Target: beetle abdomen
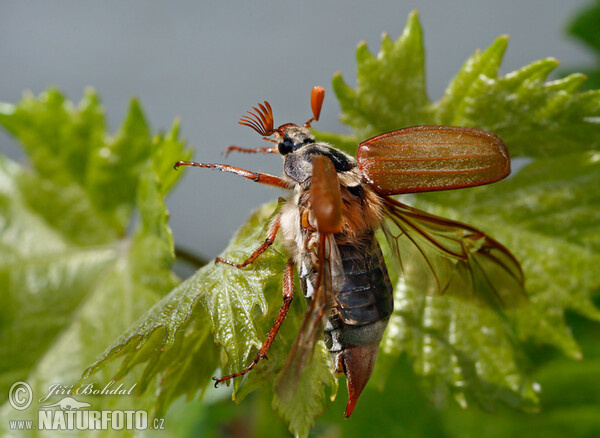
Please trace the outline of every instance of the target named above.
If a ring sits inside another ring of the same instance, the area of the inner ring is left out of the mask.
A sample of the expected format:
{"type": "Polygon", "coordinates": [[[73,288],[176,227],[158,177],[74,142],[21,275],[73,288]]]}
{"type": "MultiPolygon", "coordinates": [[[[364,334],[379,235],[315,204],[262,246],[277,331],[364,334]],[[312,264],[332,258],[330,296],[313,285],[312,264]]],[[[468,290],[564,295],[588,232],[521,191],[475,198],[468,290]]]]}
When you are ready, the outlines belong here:
{"type": "Polygon", "coordinates": [[[343,285],[337,297],[340,318],[345,325],[359,326],[369,324],[389,317],[393,309],[392,290],[387,271],[379,246],[373,235],[369,247],[365,253],[365,246],[343,245],[338,245],[345,276],[343,285]]]}
{"type": "Polygon", "coordinates": [[[336,372],[345,373],[348,379],[349,399],[345,415],[350,416],[361,392],[371,376],[382,337],[393,309],[393,292],[381,250],[372,232],[362,238],[363,243],[356,245],[338,245],[345,276],[343,285],[337,297],[337,303],[327,324],[324,334],[325,343],[330,352],[336,372]]]}
{"type": "Polygon", "coordinates": [[[325,331],[325,338],[328,349],[333,353],[341,350],[349,345],[378,343],[382,335],[393,308],[392,288],[380,248],[373,234],[367,236],[368,245],[338,245],[344,272],[344,281],[337,298],[337,303],[325,331]],[[381,321],[385,324],[375,324],[381,321]]]}

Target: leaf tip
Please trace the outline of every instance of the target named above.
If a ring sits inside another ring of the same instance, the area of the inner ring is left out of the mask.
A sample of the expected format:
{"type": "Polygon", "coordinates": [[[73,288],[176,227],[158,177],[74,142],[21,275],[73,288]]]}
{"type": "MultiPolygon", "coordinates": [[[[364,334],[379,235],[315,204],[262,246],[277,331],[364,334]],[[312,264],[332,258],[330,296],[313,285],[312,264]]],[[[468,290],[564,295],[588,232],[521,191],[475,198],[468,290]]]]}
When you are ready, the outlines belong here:
{"type": "Polygon", "coordinates": [[[134,95],[130,97],[129,108],[130,112],[134,112],[133,111],[142,113],[142,110],[140,100],[138,96],[134,95]]]}
{"type": "Polygon", "coordinates": [[[373,58],[373,56],[369,50],[366,41],[362,40],[357,46],[356,51],[356,60],[359,67],[360,69],[360,65],[363,64],[373,58]]]}
{"type": "Polygon", "coordinates": [[[134,95],[130,99],[127,114],[121,125],[120,134],[122,135],[131,130],[136,130],[144,133],[144,136],[150,136],[149,127],[140,101],[138,97],[134,95]]]}
{"type": "Polygon", "coordinates": [[[82,111],[88,110],[92,108],[97,111],[102,111],[101,103],[101,99],[97,91],[94,87],[90,86],[85,86],[83,93],[83,97],[81,101],[78,106],[79,110],[82,111]]]}
{"type": "Polygon", "coordinates": [[[96,90],[93,86],[89,86],[89,85],[84,88],[84,93],[83,91],[84,96],[89,97],[87,96],[96,97],[94,98],[98,97],[98,94],[96,90]]]}
{"type": "Polygon", "coordinates": [[[412,34],[416,34],[421,35],[422,33],[422,29],[421,24],[419,18],[419,14],[417,9],[413,9],[409,14],[406,23],[403,33],[402,37],[404,37],[412,34]]]}
{"type": "Polygon", "coordinates": [[[561,64],[561,61],[556,58],[552,57],[548,57],[550,58],[546,58],[549,64],[552,63],[557,67],[561,64]]]}
{"type": "Polygon", "coordinates": [[[418,9],[414,9],[412,10],[411,10],[408,16],[407,23],[407,27],[410,25],[419,24],[418,19],[419,21],[419,14],[418,9]]]}
{"type": "Polygon", "coordinates": [[[180,116],[176,116],[173,120],[170,133],[176,138],[178,137],[181,125],[181,118],[180,116]]]}
{"type": "Polygon", "coordinates": [[[491,53],[496,53],[498,58],[501,59],[507,47],[509,42],[509,38],[510,38],[508,34],[504,34],[496,38],[486,51],[486,52],[491,53]]]}
{"type": "Polygon", "coordinates": [[[343,108],[345,104],[355,98],[356,93],[351,87],[347,85],[343,78],[342,73],[338,71],[335,74],[332,79],[332,88],[337,97],[340,104],[343,108]]]}

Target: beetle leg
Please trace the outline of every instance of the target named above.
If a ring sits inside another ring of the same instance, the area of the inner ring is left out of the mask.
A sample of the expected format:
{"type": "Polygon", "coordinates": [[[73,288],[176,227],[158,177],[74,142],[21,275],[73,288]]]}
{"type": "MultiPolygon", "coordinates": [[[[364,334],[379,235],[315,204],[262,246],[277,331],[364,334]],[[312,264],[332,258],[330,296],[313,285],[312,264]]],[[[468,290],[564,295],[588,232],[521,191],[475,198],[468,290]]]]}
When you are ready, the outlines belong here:
{"type": "Polygon", "coordinates": [[[240,269],[252,263],[262,254],[273,244],[280,227],[280,220],[281,216],[279,213],[276,217],[270,226],[265,240],[242,264],[237,264],[231,261],[218,257],[215,260],[216,263],[221,262],[240,269]]]}
{"type": "Polygon", "coordinates": [[[181,166],[191,166],[205,168],[216,169],[222,171],[233,173],[252,180],[259,183],[270,185],[286,189],[292,188],[292,185],[285,180],[279,177],[267,174],[254,172],[233,166],[221,164],[211,164],[183,161],[179,161],[173,166],[176,169],[181,166]]]}
{"type": "Polygon", "coordinates": [[[252,148],[248,148],[236,146],[230,146],[224,151],[224,155],[227,156],[233,151],[245,153],[272,153],[279,154],[278,149],[275,147],[252,148]]]}
{"type": "Polygon", "coordinates": [[[286,265],[283,278],[283,286],[282,290],[283,294],[283,304],[274,323],[260,349],[256,356],[250,365],[242,371],[229,375],[217,378],[213,377],[215,383],[215,387],[217,387],[219,383],[244,375],[253,369],[260,359],[266,358],[267,353],[277,334],[287,314],[293,298],[293,275],[294,261],[290,258],[286,265]]]}

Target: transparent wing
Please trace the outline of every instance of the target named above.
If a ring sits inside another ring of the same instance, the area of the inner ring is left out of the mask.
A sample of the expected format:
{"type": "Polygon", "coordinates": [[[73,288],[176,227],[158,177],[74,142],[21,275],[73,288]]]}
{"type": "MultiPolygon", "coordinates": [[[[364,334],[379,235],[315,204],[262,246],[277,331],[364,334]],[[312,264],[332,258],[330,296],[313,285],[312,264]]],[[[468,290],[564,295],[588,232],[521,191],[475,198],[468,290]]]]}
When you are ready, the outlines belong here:
{"type": "Polygon", "coordinates": [[[393,254],[399,260],[406,283],[424,293],[435,294],[446,294],[472,300],[495,309],[506,309],[523,303],[528,298],[524,289],[524,276],[518,261],[503,245],[476,229],[464,224],[432,215],[401,203],[389,197],[385,197],[388,220],[384,231],[390,244],[393,254]]]}

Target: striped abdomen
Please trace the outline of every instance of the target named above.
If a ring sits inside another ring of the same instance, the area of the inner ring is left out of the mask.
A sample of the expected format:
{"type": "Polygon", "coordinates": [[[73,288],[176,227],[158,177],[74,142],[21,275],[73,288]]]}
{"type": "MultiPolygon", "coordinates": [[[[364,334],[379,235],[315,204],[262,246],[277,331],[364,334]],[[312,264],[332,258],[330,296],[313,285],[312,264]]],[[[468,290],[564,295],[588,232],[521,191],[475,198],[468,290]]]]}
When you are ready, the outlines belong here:
{"type": "Polygon", "coordinates": [[[337,297],[337,305],[334,309],[325,330],[325,342],[334,359],[336,354],[348,347],[358,345],[378,345],[393,309],[392,288],[380,248],[373,234],[371,233],[362,238],[362,244],[354,245],[338,245],[344,271],[344,281],[341,289],[337,297]]]}

